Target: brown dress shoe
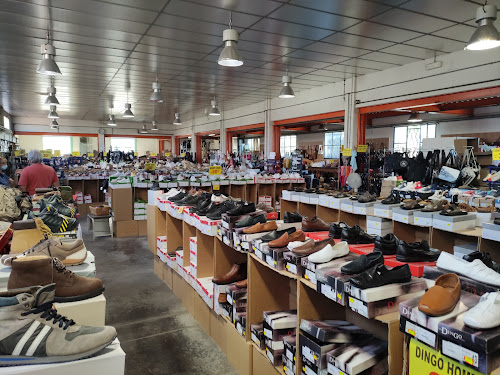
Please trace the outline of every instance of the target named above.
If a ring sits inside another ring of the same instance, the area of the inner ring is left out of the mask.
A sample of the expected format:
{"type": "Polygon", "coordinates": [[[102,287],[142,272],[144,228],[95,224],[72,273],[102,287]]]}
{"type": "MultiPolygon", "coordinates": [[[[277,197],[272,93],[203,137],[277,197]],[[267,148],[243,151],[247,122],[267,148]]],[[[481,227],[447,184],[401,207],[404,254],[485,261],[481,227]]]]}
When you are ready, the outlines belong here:
{"type": "Polygon", "coordinates": [[[30,257],[14,259],[12,263],[12,270],[8,282],[7,289],[15,289],[33,286],[44,286],[55,283],[55,302],[68,302],[84,300],[102,294],[104,288],[101,280],[97,278],[81,277],[66,269],[62,262],[56,258],[51,258],[47,256],[40,255],[30,257]]]}
{"type": "Polygon", "coordinates": [[[246,279],[235,283],[235,286],[238,288],[247,288],[248,286],[248,279],[246,279]]]}
{"type": "Polygon", "coordinates": [[[312,254],[322,249],[328,245],[330,244],[330,245],[334,246],[336,241],[332,238],[327,238],[327,239],[320,241],[315,242],[314,240],[308,240],[305,244],[300,246],[293,249],[292,250],[293,253],[297,255],[304,256],[312,254]]]}
{"type": "Polygon", "coordinates": [[[306,218],[305,216],[302,220],[302,230],[306,232],[319,231],[328,231],[331,225],[327,223],[323,221],[323,220],[316,216],[311,219],[306,218]]]}
{"type": "Polygon", "coordinates": [[[304,241],[305,239],[305,233],[300,230],[295,232],[290,235],[286,232],[280,237],[277,239],[269,242],[269,247],[278,248],[283,248],[287,246],[290,242],[297,241],[304,241]]]}
{"type": "Polygon", "coordinates": [[[211,281],[216,284],[223,285],[229,284],[246,279],[247,277],[247,268],[246,264],[234,264],[230,271],[226,274],[222,276],[214,277],[211,281]]]}
{"type": "Polygon", "coordinates": [[[243,230],[243,233],[248,234],[252,234],[275,230],[277,229],[277,226],[276,221],[272,220],[265,223],[264,224],[258,223],[250,227],[243,230]]]}
{"type": "Polygon", "coordinates": [[[218,297],[218,301],[221,305],[222,304],[227,302],[227,294],[225,293],[220,293],[218,297]]]}
{"type": "Polygon", "coordinates": [[[461,291],[461,285],[459,277],[456,274],[450,273],[442,275],[436,279],[434,287],[432,287],[423,295],[418,304],[418,309],[427,315],[432,316],[439,316],[447,314],[453,310],[460,299],[461,291]]]}

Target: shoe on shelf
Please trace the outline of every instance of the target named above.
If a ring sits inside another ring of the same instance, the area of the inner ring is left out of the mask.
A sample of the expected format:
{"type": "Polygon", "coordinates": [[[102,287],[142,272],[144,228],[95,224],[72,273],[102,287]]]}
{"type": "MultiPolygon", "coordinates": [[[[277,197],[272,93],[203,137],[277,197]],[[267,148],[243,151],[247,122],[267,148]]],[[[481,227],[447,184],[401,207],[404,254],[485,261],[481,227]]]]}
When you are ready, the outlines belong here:
{"type": "Polygon", "coordinates": [[[242,289],[246,289],[248,286],[248,280],[246,277],[246,279],[236,282],[235,285],[236,287],[242,289]]]}
{"type": "Polygon", "coordinates": [[[440,200],[444,199],[444,194],[445,192],[441,190],[435,190],[433,194],[429,197],[426,199],[433,200],[440,200]]]}
{"type": "Polygon", "coordinates": [[[181,200],[188,195],[188,192],[184,191],[182,191],[177,194],[168,198],[169,201],[174,203],[181,200]]]}
{"type": "Polygon", "coordinates": [[[13,289],[29,287],[35,285],[41,285],[43,286],[55,283],[55,302],[71,302],[83,300],[102,294],[104,288],[101,280],[97,278],[85,277],[79,276],[68,270],[57,258],[53,258],[43,255],[27,257],[13,259],[11,264],[12,268],[7,285],[7,289],[13,289]]]}
{"type": "Polygon", "coordinates": [[[70,319],[57,313],[53,305],[56,286],[52,284],[47,286],[33,286],[0,292],[0,321],[2,321],[2,337],[0,341],[0,366],[43,364],[74,361],[92,356],[108,346],[117,336],[115,328],[110,326],[95,327],[81,326],[70,319]]]}
{"type": "Polygon", "coordinates": [[[76,214],[76,210],[64,204],[62,199],[61,196],[57,195],[51,195],[49,198],[45,199],[41,199],[39,202],[40,207],[40,211],[41,211],[45,208],[47,204],[51,204],[60,214],[65,216],[69,218],[74,218],[76,214]]]}
{"type": "Polygon", "coordinates": [[[331,223],[329,230],[329,237],[332,238],[336,239],[340,239],[342,234],[342,230],[345,228],[350,228],[347,224],[343,222],[338,222],[340,223],[331,223]]]}
{"type": "Polygon", "coordinates": [[[224,275],[220,276],[217,276],[212,279],[212,282],[219,285],[225,285],[233,283],[247,279],[247,263],[241,264],[233,264],[232,268],[224,275]]]}
{"type": "Polygon", "coordinates": [[[498,171],[496,172],[492,175],[490,180],[491,182],[495,182],[500,180],[500,171],[498,171]]]}
{"type": "Polygon", "coordinates": [[[290,235],[295,232],[296,232],[296,227],[292,227],[287,229],[281,230],[275,230],[261,237],[260,238],[261,241],[265,243],[265,242],[269,242],[277,239],[283,235],[284,233],[288,233],[288,235],[290,235]]]}
{"type": "Polygon", "coordinates": [[[325,222],[320,218],[316,216],[311,219],[304,217],[302,219],[302,230],[306,232],[321,231],[329,231],[331,225],[325,222]]]}
{"type": "Polygon", "coordinates": [[[352,275],[359,274],[379,264],[384,264],[383,253],[376,251],[372,253],[364,255],[362,255],[353,261],[341,267],[341,273],[348,275],[352,275]]]}
{"type": "Polygon", "coordinates": [[[345,241],[349,244],[369,244],[375,242],[376,237],[368,234],[360,227],[357,225],[350,228],[342,228],[341,241],[345,241]]]}
{"type": "Polygon", "coordinates": [[[374,250],[380,252],[384,255],[393,255],[397,253],[399,242],[399,240],[394,234],[390,233],[384,236],[377,236],[375,241],[374,250]]]}
{"type": "Polygon", "coordinates": [[[242,202],[238,204],[237,204],[236,208],[226,211],[227,215],[232,216],[239,216],[255,212],[256,211],[256,207],[255,203],[251,202],[242,202]]]}
{"type": "Polygon", "coordinates": [[[176,205],[179,206],[194,206],[200,201],[204,199],[199,196],[200,195],[194,194],[196,195],[188,195],[179,201],[176,202],[176,205]]]}
{"type": "Polygon", "coordinates": [[[195,213],[199,216],[206,216],[210,211],[210,213],[214,211],[217,208],[218,204],[218,203],[211,201],[210,202],[210,203],[203,208],[201,208],[195,213]]]}
{"type": "Polygon", "coordinates": [[[259,222],[252,226],[243,230],[244,235],[245,234],[253,234],[277,230],[277,225],[276,221],[272,220],[262,224],[259,222]]]}
{"type": "MultiPolygon", "coordinates": [[[[269,206],[266,204],[262,202],[260,203],[258,203],[256,207],[257,210],[261,210],[266,212],[269,213],[274,211],[273,207],[269,206]]],[[[286,216],[286,213],[285,214],[286,216]]]]}
{"type": "Polygon", "coordinates": [[[329,238],[319,241],[315,241],[309,238],[303,245],[293,248],[292,251],[295,254],[299,256],[307,256],[319,251],[328,245],[334,246],[335,244],[334,239],[329,238]]]}
{"type": "Polygon", "coordinates": [[[447,271],[463,275],[477,281],[498,287],[500,287],[500,274],[488,267],[479,259],[475,259],[471,262],[466,261],[446,252],[441,252],[441,253],[437,261],[437,267],[447,271]]]}
{"type": "Polygon", "coordinates": [[[358,202],[363,203],[367,203],[376,201],[377,196],[373,194],[371,194],[367,191],[359,196],[358,197],[358,202]]]}
{"type": "Polygon", "coordinates": [[[250,227],[258,223],[262,223],[260,224],[266,223],[267,219],[265,214],[260,214],[262,215],[248,216],[241,220],[235,223],[235,227],[238,228],[250,227]]]}
{"type": "Polygon", "coordinates": [[[210,197],[208,196],[206,197],[201,199],[195,206],[190,208],[189,211],[191,213],[197,213],[210,205],[211,201],[210,197]]]}
{"type": "Polygon", "coordinates": [[[463,256],[463,259],[469,262],[471,262],[477,259],[481,260],[486,266],[499,273],[500,273],[500,264],[495,263],[492,259],[491,255],[489,253],[476,251],[469,254],[463,256]]]}
{"type": "Polygon", "coordinates": [[[431,316],[441,316],[449,313],[453,310],[460,299],[461,291],[461,285],[459,277],[453,273],[440,275],[435,281],[435,285],[428,289],[428,291],[423,295],[418,303],[418,309],[425,314],[431,316]]]}
{"type": "Polygon", "coordinates": [[[392,193],[389,196],[380,202],[383,204],[399,204],[401,201],[400,196],[396,194],[392,193]]]}
{"type": "Polygon", "coordinates": [[[297,212],[293,212],[293,213],[286,211],[284,215],[284,223],[291,223],[302,222],[302,216],[297,212]]]}
{"type": "MultiPolygon", "coordinates": [[[[68,218],[64,216],[59,214],[55,208],[51,204],[47,204],[43,210],[36,217],[40,218],[47,227],[54,233],[60,233],[74,230],[78,225],[77,219],[72,218],[68,218]]],[[[28,218],[33,218],[35,217],[31,211],[28,215],[28,218]]]]}
{"type": "Polygon", "coordinates": [[[214,211],[212,212],[207,213],[206,217],[212,220],[221,220],[221,215],[235,208],[236,207],[234,203],[232,201],[228,200],[218,205],[214,211]]]}
{"type": "Polygon", "coordinates": [[[409,266],[407,264],[390,269],[382,264],[377,264],[377,265],[350,279],[350,284],[358,288],[363,289],[372,288],[395,283],[406,283],[410,281],[412,277],[409,266]]]}
{"type": "Polygon", "coordinates": [[[324,248],[308,256],[308,261],[317,264],[330,262],[332,259],[343,257],[349,254],[349,248],[347,242],[343,241],[332,246],[331,244],[326,245],[324,248]]]}
{"type": "Polygon", "coordinates": [[[491,329],[500,326],[500,292],[490,292],[482,295],[478,304],[467,311],[463,317],[463,322],[468,326],[474,329],[480,330],[491,329]]]}
{"type": "Polygon", "coordinates": [[[282,248],[287,247],[287,245],[291,242],[298,241],[303,242],[301,241],[305,241],[305,234],[302,230],[298,230],[289,235],[286,231],[282,236],[281,236],[277,239],[269,242],[269,247],[274,248],[282,248]]]}
{"type": "Polygon", "coordinates": [[[303,245],[307,242],[305,241],[291,241],[293,242],[289,242],[287,246],[288,250],[292,250],[291,251],[295,248],[303,245]]]}
{"type": "Polygon", "coordinates": [[[50,236],[46,239],[44,239],[31,248],[20,254],[11,254],[3,255],[1,259],[2,264],[10,266],[13,259],[17,258],[37,256],[38,255],[44,255],[50,257],[57,257],[65,266],[78,265],[84,262],[87,256],[87,250],[82,239],[80,239],[69,241],[64,241],[60,238],[50,236]]]}
{"type": "Polygon", "coordinates": [[[404,241],[399,241],[399,243],[396,255],[396,260],[402,262],[432,262],[436,261],[439,257],[441,253],[440,251],[435,249],[431,249],[427,241],[424,240],[420,242],[408,243],[404,241]]]}

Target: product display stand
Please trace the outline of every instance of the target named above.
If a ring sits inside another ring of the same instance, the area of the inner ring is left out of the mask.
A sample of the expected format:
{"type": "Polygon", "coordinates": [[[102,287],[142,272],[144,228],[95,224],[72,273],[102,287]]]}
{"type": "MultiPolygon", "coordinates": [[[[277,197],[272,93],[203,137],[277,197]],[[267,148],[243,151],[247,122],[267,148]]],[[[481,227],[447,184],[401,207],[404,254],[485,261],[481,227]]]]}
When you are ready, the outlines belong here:
{"type": "Polygon", "coordinates": [[[312,204],[300,202],[298,202],[298,206],[297,211],[300,215],[312,218],[317,215],[316,214],[316,204],[312,204]]]}
{"type": "Polygon", "coordinates": [[[429,242],[431,241],[430,235],[431,231],[431,227],[423,227],[412,224],[408,224],[400,222],[393,221],[393,228],[392,233],[399,239],[408,242],[415,242],[425,240],[429,242]]]}

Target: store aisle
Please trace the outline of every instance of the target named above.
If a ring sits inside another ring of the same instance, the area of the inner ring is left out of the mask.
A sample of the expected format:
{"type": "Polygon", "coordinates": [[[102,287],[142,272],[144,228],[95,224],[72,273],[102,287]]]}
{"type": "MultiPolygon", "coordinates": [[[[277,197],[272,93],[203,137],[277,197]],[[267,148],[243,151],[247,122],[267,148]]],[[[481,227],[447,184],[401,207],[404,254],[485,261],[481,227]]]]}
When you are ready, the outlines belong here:
{"type": "Polygon", "coordinates": [[[96,257],[97,276],[102,279],[106,289],[105,294],[107,301],[106,323],[115,326],[123,349],[126,353],[126,375],[163,374],[173,375],[180,374],[223,374],[228,375],[237,374],[213,340],[205,332],[183,306],[181,302],[173,293],[153,272],[153,255],[147,248],[147,238],[99,238],[94,241],[86,230],[85,219],[82,224],[86,246],[96,257]]]}

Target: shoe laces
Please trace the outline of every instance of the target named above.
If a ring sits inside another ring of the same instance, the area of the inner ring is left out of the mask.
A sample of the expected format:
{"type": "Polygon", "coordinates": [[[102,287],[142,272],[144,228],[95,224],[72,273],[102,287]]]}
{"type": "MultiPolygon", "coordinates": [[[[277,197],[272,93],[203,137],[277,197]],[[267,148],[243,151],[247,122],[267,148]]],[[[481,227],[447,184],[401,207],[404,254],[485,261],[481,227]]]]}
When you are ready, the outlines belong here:
{"type": "Polygon", "coordinates": [[[23,255],[27,255],[29,254],[38,252],[41,249],[48,247],[48,243],[47,238],[48,237],[44,236],[44,239],[41,240],[31,248],[21,254],[23,255]]]}
{"type": "Polygon", "coordinates": [[[57,309],[53,308],[52,302],[47,302],[29,311],[21,313],[22,316],[26,316],[32,314],[42,314],[39,316],[47,321],[51,321],[52,319],[52,324],[58,324],[60,328],[63,328],[63,330],[67,330],[67,328],[75,324],[73,320],[66,317],[57,313],[57,309]]]}
{"type": "Polygon", "coordinates": [[[63,275],[67,275],[71,278],[74,274],[72,271],[68,270],[62,262],[57,258],[53,257],[52,259],[52,263],[54,268],[59,273],[63,273],[63,275]]]}

